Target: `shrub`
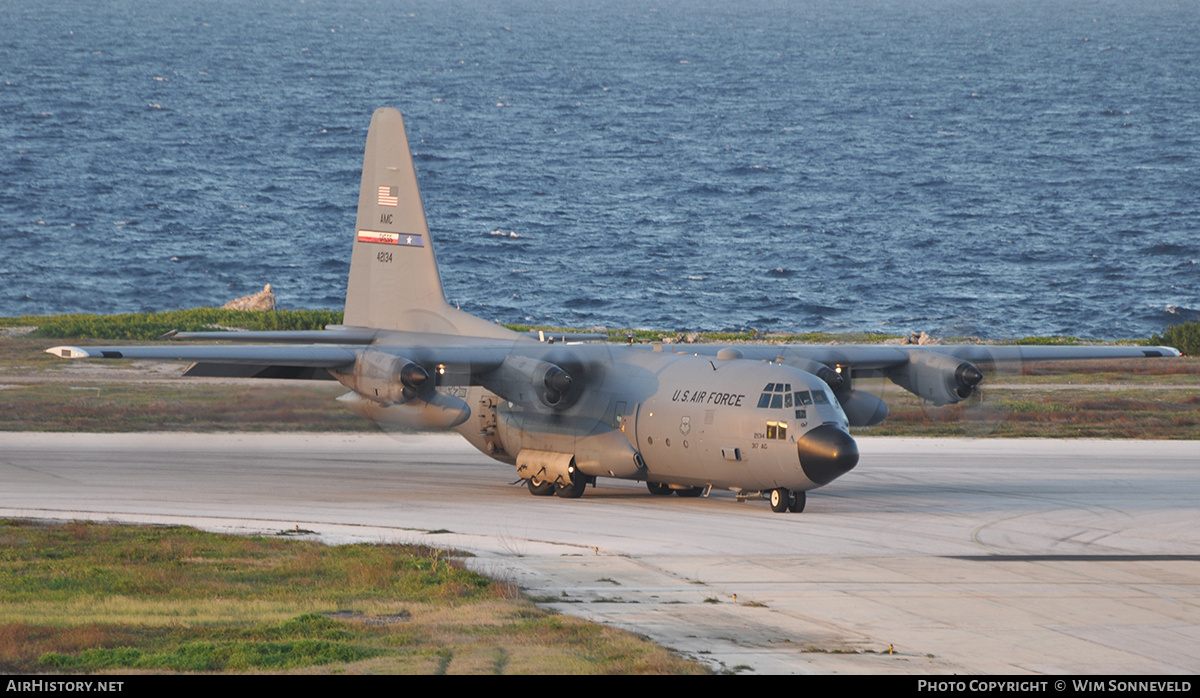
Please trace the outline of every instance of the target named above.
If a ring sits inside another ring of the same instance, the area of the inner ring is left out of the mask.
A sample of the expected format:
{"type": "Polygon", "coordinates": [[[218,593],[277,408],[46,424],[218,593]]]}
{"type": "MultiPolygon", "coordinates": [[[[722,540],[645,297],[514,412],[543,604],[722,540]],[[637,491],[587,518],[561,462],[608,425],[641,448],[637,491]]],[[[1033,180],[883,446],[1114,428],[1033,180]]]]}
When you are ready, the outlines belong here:
{"type": "Polygon", "coordinates": [[[1171,346],[1190,356],[1200,356],[1200,321],[1185,323],[1167,328],[1161,335],[1153,334],[1148,342],[1153,345],[1160,345],[1171,346]]]}

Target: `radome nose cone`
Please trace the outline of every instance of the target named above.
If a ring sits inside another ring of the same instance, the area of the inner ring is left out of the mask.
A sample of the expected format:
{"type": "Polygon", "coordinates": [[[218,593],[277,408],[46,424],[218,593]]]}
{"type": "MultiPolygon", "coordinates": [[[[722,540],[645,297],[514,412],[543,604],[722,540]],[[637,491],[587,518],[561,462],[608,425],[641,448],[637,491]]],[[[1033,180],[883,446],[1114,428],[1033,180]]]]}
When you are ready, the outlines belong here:
{"type": "Polygon", "coordinates": [[[808,479],[819,485],[825,485],[854,468],[859,460],[859,451],[856,443],[849,433],[834,425],[827,424],[816,428],[807,433],[797,441],[797,448],[802,469],[808,479]]]}

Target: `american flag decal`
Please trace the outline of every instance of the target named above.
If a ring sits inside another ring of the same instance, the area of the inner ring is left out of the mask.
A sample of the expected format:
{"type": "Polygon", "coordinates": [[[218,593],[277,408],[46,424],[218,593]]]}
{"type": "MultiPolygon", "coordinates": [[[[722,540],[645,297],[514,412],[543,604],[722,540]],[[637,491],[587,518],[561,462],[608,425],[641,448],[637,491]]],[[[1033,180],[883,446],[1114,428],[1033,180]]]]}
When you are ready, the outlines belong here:
{"type": "Polygon", "coordinates": [[[378,186],[378,205],[383,206],[398,207],[398,187],[383,185],[378,186]]]}
{"type": "Polygon", "coordinates": [[[357,241],[385,244],[399,244],[400,235],[396,233],[362,230],[357,231],[357,241]]]}
{"type": "Polygon", "coordinates": [[[357,242],[363,242],[414,247],[425,247],[423,236],[416,234],[411,234],[363,230],[358,230],[356,238],[357,242]]]}

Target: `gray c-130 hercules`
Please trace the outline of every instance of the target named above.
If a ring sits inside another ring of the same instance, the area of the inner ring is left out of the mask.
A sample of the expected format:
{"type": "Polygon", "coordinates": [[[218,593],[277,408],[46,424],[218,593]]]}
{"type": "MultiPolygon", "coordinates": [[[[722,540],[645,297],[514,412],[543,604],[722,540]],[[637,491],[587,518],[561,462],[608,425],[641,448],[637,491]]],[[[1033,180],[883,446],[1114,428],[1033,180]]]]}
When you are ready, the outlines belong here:
{"type": "Polygon", "coordinates": [[[714,488],[767,496],[775,512],[804,510],[806,493],[854,469],[860,455],[848,427],[878,424],[887,416],[887,405],[876,396],[853,388],[854,378],[882,376],[938,406],[968,399],[984,376],[977,367],[1024,361],[1179,356],[1169,347],[920,346],[870,345],[688,345],[686,353],[673,353],[661,345],[622,345],[543,342],[451,307],[444,297],[402,118],[396,109],[381,108],[373,116],[367,138],[343,325],[300,332],[177,333],[175,339],[218,339],[237,343],[212,345],[56,347],[46,351],[67,358],[165,359],[195,362],[186,374],[301,378],[333,377],[352,391],[339,398],[348,408],[383,425],[405,429],[454,429],[486,455],[514,466],[532,494],[577,498],[598,476],[645,481],[652,493],[697,496],[714,488]]]}

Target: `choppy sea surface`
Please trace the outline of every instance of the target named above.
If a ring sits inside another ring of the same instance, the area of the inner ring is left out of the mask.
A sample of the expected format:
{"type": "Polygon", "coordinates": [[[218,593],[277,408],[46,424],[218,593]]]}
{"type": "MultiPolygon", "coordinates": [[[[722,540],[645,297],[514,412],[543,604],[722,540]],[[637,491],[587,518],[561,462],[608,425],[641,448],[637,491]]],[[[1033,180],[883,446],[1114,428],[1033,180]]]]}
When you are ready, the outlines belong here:
{"type": "Polygon", "coordinates": [[[448,299],[487,319],[572,326],[907,332],[1001,338],[1050,333],[1102,338],[1142,337],[1200,313],[1200,2],[1118,0],[812,0],[591,0],[121,0],[0,1],[0,315],[149,311],[222,303],[271,283],[283,308],[340,308],[343,302],[365,134],[373,109],[388,104],[404,111],[448,299]]]}

